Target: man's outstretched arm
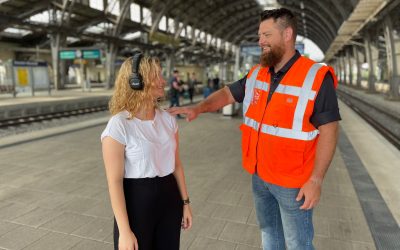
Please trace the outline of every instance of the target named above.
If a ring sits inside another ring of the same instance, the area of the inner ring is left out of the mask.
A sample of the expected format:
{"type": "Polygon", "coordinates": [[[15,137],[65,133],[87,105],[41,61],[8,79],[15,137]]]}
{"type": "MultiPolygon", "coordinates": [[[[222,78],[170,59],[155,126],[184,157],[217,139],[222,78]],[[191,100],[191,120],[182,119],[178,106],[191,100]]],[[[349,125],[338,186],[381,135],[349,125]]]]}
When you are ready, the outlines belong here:
{"type": "Polygon", "coordinates": [[[236,102],[230,91],[228,87],[224,87],[224,88],[217,91],[212,94],[204,100],[198,104],[193,106],[183,107],[173,107],[167,110],[172,115],[182,114],[186,115],[186,120],[189,121],[196,119],[200,113],[211,112],[215,111],[227,105],[236,102]]]}

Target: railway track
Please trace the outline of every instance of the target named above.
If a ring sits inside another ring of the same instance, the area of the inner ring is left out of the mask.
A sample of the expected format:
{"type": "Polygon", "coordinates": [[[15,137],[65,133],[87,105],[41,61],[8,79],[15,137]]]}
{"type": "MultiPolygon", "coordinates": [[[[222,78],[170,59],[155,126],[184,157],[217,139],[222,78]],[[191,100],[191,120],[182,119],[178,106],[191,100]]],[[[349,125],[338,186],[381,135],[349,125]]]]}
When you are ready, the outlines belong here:
{"type": "Polygon", "coordinates": [[[353,110],[358,114],[373,127],[383,136],[389,141],[398,149],[400,150],[400,117],[397,116],[379,107],[373,105],[358,97],[351,95],[345,91],[337,89],[338,98],[349,106],[353,110]]]}
{"type": "Polygon", "coordinates": [[[9,119],[0,120],[0,128],[16,127],[24,124],[28,124],[41,122],[43,121],[69,117],[74,116],[78,116],[92,113],[104,111],[108,109],[109,108],[105,105],[103,106],[95,107],[78,109],[74,110],[58,112],[44,114],[21,117],[9,119]]]}

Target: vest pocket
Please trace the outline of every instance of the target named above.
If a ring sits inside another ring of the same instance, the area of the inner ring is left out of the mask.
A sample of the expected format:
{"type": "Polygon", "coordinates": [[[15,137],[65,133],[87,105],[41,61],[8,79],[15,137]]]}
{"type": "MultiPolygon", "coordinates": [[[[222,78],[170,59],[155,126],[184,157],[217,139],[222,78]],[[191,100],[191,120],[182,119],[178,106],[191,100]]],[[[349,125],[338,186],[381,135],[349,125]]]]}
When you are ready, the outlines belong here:
{"type": "Polygon", "coordinates": [[[250,146],[250,142],[251,132],[252,128],[251,128],[246,125],[242,124],[241,126],[240,124],[240,129],[242,132],[242,154],[243,158],[248,156],[250,146]]]}
{"type": "Polygon", "coordinates": [[[294,175],[299,175],[303,174],[304,170],[304,158],[305,144],[303,141],[299,141],[295,140],[297,141],[293,143],[285,143],[287,142],[276,144],[271,148],[272,152],[273,160],[273,165],[276,169],[278,171],[284,174],[293,176],[294,175]]]}

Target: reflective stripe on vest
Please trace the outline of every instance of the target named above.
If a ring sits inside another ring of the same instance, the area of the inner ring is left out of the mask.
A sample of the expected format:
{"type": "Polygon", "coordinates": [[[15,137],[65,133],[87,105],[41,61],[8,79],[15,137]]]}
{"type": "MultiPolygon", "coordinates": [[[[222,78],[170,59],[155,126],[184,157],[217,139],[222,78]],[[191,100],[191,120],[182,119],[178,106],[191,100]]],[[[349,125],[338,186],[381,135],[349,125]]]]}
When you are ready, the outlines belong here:
{"type": "MultiPolygon", "coordinates": [[[[278,93],[291,95],[296,96],[300,96],[302,91],[302,88],[300,87],[284,85],[278,85],[275,91],[276,92],[278,93]]],[[[313,100],[316,94],[316,92],[311,90],[310,94],[308,97],[308,99],[313,100]]]]}
{"type": "Polygon", "coordinates": [[[247,114],[246,113],[251,102],[251,101],[253,94],[253,90],[255,87],[257,80],[257,78],[256,80],[260,67],[259,65],[252,73],[250,78],[246,80],[245,99],[244,97],[243,104],[243,114],[247,114]]]}
{"type": "Polygon", "coordinates": [[[319,133],[319,132],[320,131],[316,130],[309,132],[298,131],[291,129],[277,127],[264,124],[262,124],[261,128],[261,132],[266,134],[273,135],[286,138],[296,139],[300,140],[309,141],[314,140],[319,133]]]}
{"type": "MultiPolygon", "coordinates": [[[[317,72],[324,64],[315,63],[308,71],[302,87],[291,86],[279,84],[274,92],[276,92],[289,95],[298,96],[298,100],[295,111],[293,120],[292,129],[277,127],[265,124],[262,124],[261,128],[261,132],[267,134],[288,138],[303,140],[307,141],[315,139],[319,132],[318,130],[307,132],[303,132],[302,129],[304,116],[308,100],[314,100],[316,93],[312,88],[317,72]]],[[[252,99],[253,89],[257,87],[268,92],[269,84],[264,82],[259,81],[256,79],[259,71],[259,65],[252,73],[251,77],[246,82],[246,88],[245,97],[243,103],[244,124],[258,131],[259,129],[260,123],[250,118],[245,116],[252,99]]]]}
{"type": "Polygon", "coordinates": [[[260,130],[259,129],[259,125],[260,123],[251,118],[247,117],[244,117],[244,124],[245,124],[250,127],[254,129],[256,131],[260,130]]]}
{"type": "MultiPolygon", "coordinates": [[[[287,138],[297,139],[300,140],[309,141],[315,139],[319,132],[320,131],[316,130],[309,132],[298,131],[291,129],[276,127],[264,124],[262,124],[261,128],[261,132],[266,134],[287,138]]],[[[246,117],[245,118],[243,123],[252,128],[256,131],[260,130],[259,129],[259,123],[253,119],[246,117]]]]}
{"type": "MultiPolygon", "coordinates": [[[[303,120],[308,100],[312,92],[314,92],[314,97],[315,95],[315,91],[312,91],[312,87],[317,73],[318,71],[323,65],[315,62],[309,70],[304,81],[302,89],[299,96],[298,101],[294,115],[292,130],[302,130],[303,120]]],[[[313,97],[312,100],[314,99],[313,97]]]]}

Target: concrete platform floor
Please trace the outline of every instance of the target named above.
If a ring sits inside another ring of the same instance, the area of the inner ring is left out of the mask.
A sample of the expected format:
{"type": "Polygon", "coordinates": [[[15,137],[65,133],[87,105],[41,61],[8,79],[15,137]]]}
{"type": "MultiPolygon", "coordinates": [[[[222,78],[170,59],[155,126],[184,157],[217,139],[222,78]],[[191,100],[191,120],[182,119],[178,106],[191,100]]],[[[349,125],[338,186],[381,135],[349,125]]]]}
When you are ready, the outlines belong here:
{"type": "MultiPolygon", "coordinates": [[[[83,249],[112,249],[112,213],[101,155],[100,134],[105,126],[103,119],[98,126],[92,124],[87,128],[75,128],[73,132],[50,136],[45,139],[36,139],[30,142],[2,148],[0,152],[0,249],[83,249]]],[[[251,190],[251,176],[241,169],[239,118],[226,118],[219,113],[203,114],[198,120],[191,123],[179,119],[181,156],[185,169],[194,218],[193,228],[182,233],[181,242],[181,249],[226,249],[243,250],[260,249],[261,242],[254,209],[251,190]]],[[[333,249],[347,250],[375,249],[374,241],[340,150],[338,149],[324,183],[322,198],[319,205],[315,210],[314,222],[315,226],[315,247],[322,250],[333,249]]],[[[344,108],[342,114],[345,119],[354,119],[354,114],[344,108]]],[[[351,131],[356,124],[343,121],[343,129],[351,131]]],[[[392,199],[390,207],[399,211],[399,202],[392,199]]],[[[351,141],[358,141],[357,133],[352,133],[351,141]]],[[[397,194],[387,190],[384,197],[397,194]]],[[[363,154],[368,153],[364,147],[359,153],[363,154]]],[[[360,138],[366,136],[359,133],[360,138]]]]}

